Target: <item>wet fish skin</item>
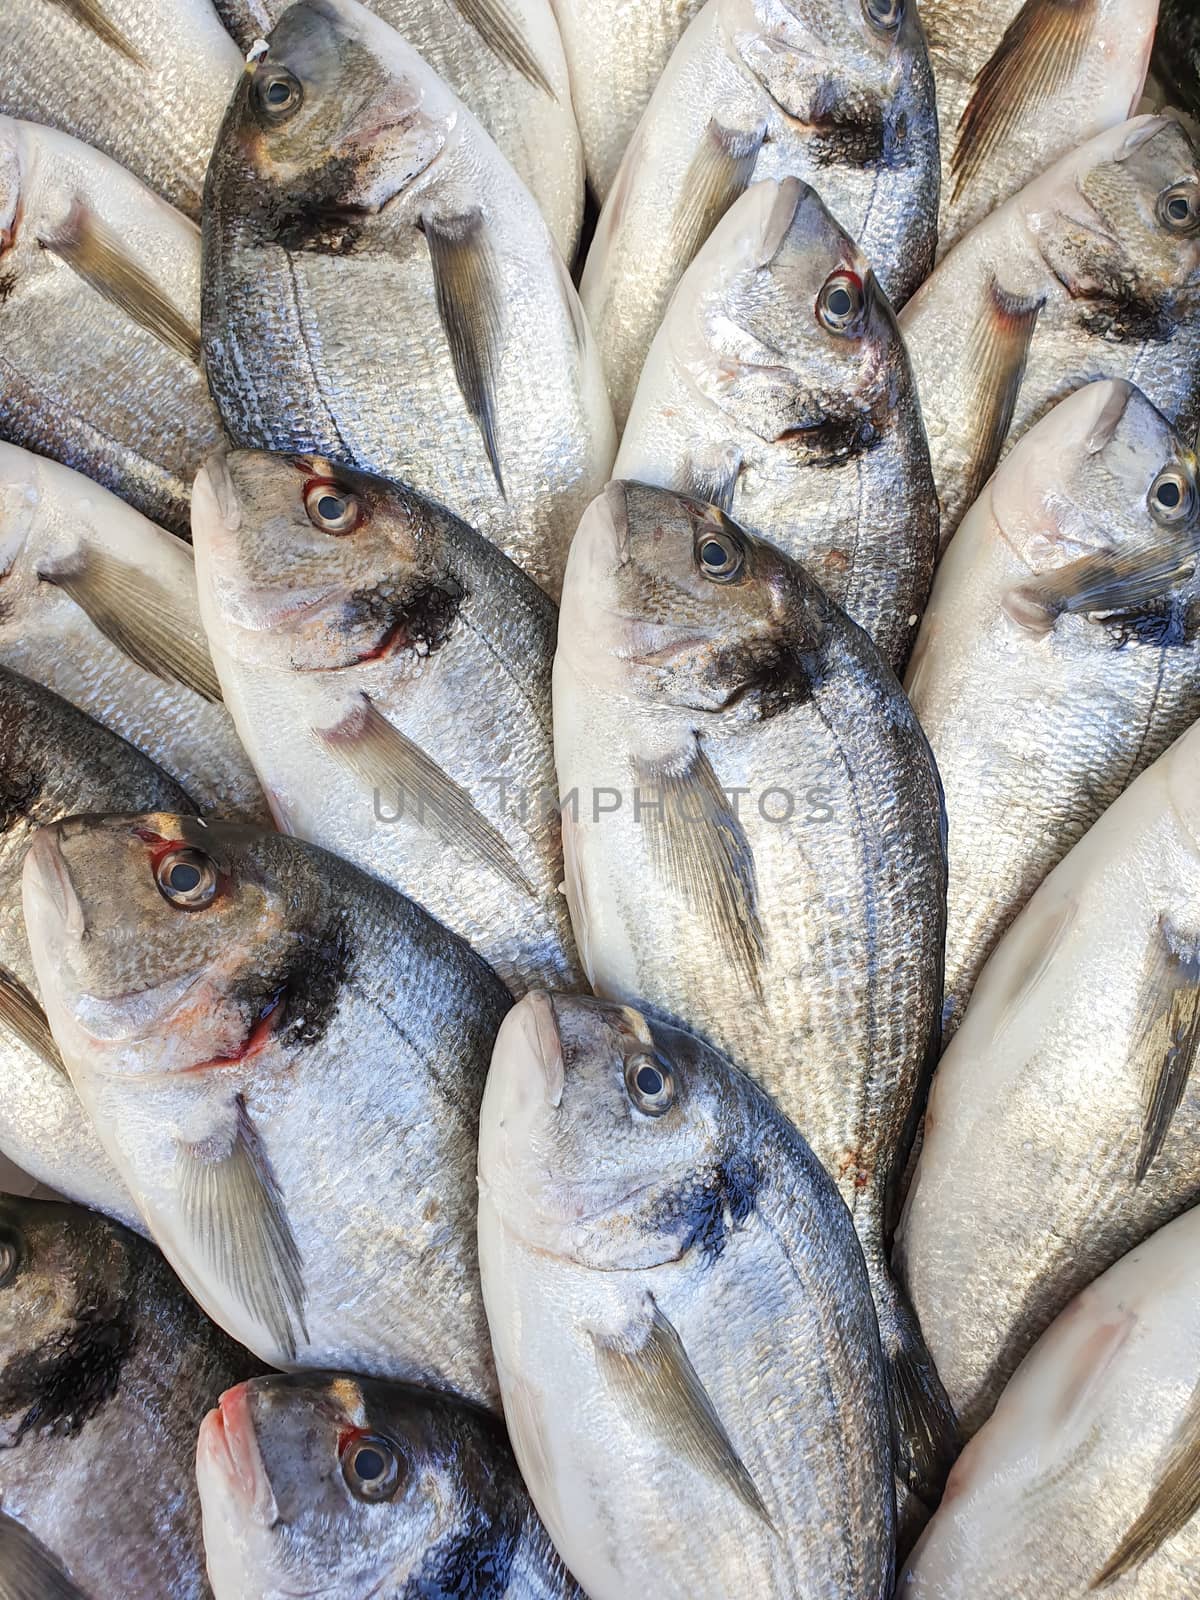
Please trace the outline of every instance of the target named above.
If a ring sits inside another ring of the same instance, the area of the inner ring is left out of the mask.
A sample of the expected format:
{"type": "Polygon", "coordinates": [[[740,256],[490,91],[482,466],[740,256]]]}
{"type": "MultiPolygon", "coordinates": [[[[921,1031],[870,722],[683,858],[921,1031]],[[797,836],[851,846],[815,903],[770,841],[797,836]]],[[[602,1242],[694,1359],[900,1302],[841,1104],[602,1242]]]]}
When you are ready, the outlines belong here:
{"type": "Polygon", "coordinates": [[[171,531],[186,534],[188,491],[196,466],[222,439],[220,423],[198,364],[200,241],[196,227],[107,157],[54,130],[0,117],[0,438],[77,468],[171,531]]]}
{"type": "Polygon", "coordinates": [[[144,1228],[136,1207],[104,1151],[54,1049],[39,1002],[39,989],[25,932],[21,900],[21,868],[36,828],[68,814],[99,809],[190,805],[189,797],[171,778],[130,745],[45,688],[0,665],[0,867],[0,1148],[31,1176],[68,1197],[108,1213],[132,1227],[144,1228]]]}
{"type": "Polygon", "coordinates": [[[903,1478],[932,1505],[953,1451],[953,1421],[908,1307],[887,1266],[891,1197],[937,1048],[944,929],[945,845],[941,792],[929,747],[896,680],[873,646],[797,564],[714,509],[660,489],[621,482],[590,508],[571,549],[554,673],[555,749],[563,816],[567,895],[581,959],[598,995],[651,1008],[704,1034],[770,1092],[835,1179],[856,1222],[872,1281],[896,1404],[903,1478]],[[731,553],[730,570],[710,577],[700,555],[711,547],[731,553]]]}
{"type": "Polygon", "coordinates": [[[1200,642],[1196,622],[1200,551],[1200,483],[1194,452],[1138,390],[1120,380],[1090,384],[1058,406],[1020,441],[961,526],[942,561],[908,675],[907,690],[934,751],[946,796],[950,844],[944,1034],[957,1027],[980,969],[1002,934],[1045,876],[1129,783],[1200,715],[1200,642]],[[1176,509],[1156,516],[1151,503],[1160,480],[1180,499],[1176,509]],[[1111,557],[1111,572],[1095,573],[1085,562],[1111,557]]]}
{"type": "Polygon", "coordinates": [[[1200,1550],[1200,1522],[1194,1514],[1198,1411],[1196,1377],[1200,1340],[1197,1247],[1200,1242],[1200,1211],[1192,1210],[1139,1245],[1077,1297],[1036,1345],[1004,1393],[991,1420],[963,1453],[947,1490],[947,1500],[903,1571],[897,1594],[913,1600],[1003,1600],[1024,1592],[1061,1600],[1110,1591],[1142,1600],[1177,1600],[1193,1591],[1200,1550]]]}
{"type": "Polygon", "coordinates": [[[227,700],[284,829],[328,848],[410,895],[474,947],[518,993],[533,983],[577,987],[582,980],[563,895],[561,833],[555,802],[550,679],[557,614],[546,594],[493,546],[440,507],[396,486],[316,459],[235,453],[211,461],[197,480],[192,504],[202,605],[227,700]],[[323,494],[352,512],[354,531],[326,531],[319,508],[323,494]]]}
{"type": "Polygon", "coordinates": [[[1167,84],[1172,104],[1179,104],[1194,117],[1200,117],[1200,19],[1187,0],[1160,0],[1160,18],[1155,40],[1154,73],[1167,84]]]}
{"type": "Polygon", "coordinates": [[[995,949],[933,1083],[923,1149],[897,1235],[895,1258],[966,1433],[983,1425],[1020,1360],[1073,1295],[1161,1225],[1200,1199],[1200,1168],[1195,1135],[1200,1116],[1200,1082],[1193,1075],[1200,1022],[1200,732],[1193,728],[1131,785],[1045,880],[995,949]]]}
{"type": "Polygon", "coordinates": [[[54,690],[138,748],[187,789],[201,807],[240,820],[267,820],[266,806],[251,767],[223,705],[196,603],[192,550],[84,475],[14,446],[0,443],[0,662],[54,690]]]}
{"type": "MultiPolygon", "coordinates": [[[[219,1392],[262,1371],[255,1361],[204,1318],[153,1247],[117,1224],[72,1205],[0,1195],[0,1499],[0,1546],[6,1579],[11,1579],[12,1519],[36,1538],[78,1586],[71,1594],[133,1597],[169,1594],[173,1600],[202,1600],[208,1593],[193,1464],[196,1428],[219,1392]]],[[[58,1596],[61,1590],[37,1585],[17,1594],[58,1596]]]]}
{"type": "Polygon", "coordinates": [[[1037,178],[961,240],[904,310],[899,320],[917,379],[939,494],[943,543],[949,539],[1007,449],[1060,399],[1094,377],[1129,378],[1185,433],[1194,430],[1200,411],[1200,158],[1181,124],[1166,118],[1141,117],[1097,137],[1037,178]],[[1170,196],[1182,206],[1181,217],[1168,227],[1159,213],[1170,196]]]}
{"type": "Polygon", "coordinates": [[[647,350],[680,277],[725,210],[755,180],[799,177],[817,189],[834,217],[859,243],[894,305],[901,306],[932,267],[936,232],[939,150],[932,78],[916,6],[905,0],[893,9],[898,24],[890,30],[873,26],[864,0],[709,0],[677,46],[625,156],[600,217],[581,283],[582,300],[601,349],[618,426],[624,425],[647,350]]]}
{"type": "Polygon", "coordinates": [[[412,903],[337,858],[293,839],[236,825],[160,813],[137,817],[75,818],[40,832],[25,861],[25,917],[37,974],[62,1056],[108,1150],[173,1267],[212,1317],[271,1366],[322,1367],[432,1383],[490,1403],[496,1397],[472,1236],[476,1123],[488,1053],[510,997],[484,962],[412,903]]]}
{"type": "Polygon", "coordinates": [[[568,275],[532,199],[474,119],[399,35],[353,0],[304,0],[289,8],[271,36],[271,51],[249,69],[231,104],[210,168],[206,207],[203,327],[206,369],[235,445],[299,454],[318,454],[390,477],[444,504],[495,542],[556,596],[567,545],[583,508],[607,477],[616,446],[600,363],[568,275]],[[273,125],[263,97],[281,72],[301,88],[273,125]]]}
{"type": "Polygon", "coordinates": [[[623,1006],[534,992],[509,1013],[498,1038],[481,1115],[479,1222],[484,1290],[509,1429],[530,1492],[562,1555],[594,1600],[615,1600],[646,1587],[665,1597],[887,1596],[892,1570],[891,1468],[884,1375],[862,1256],[844,1207],[801,1137],[751,1081],[699,1039],[623,1006]],[[664,1092],[645,1093],[648,1072],[664,1092]]]}
{"type": "Polygon", "coordinates": [[[563,1567],[523,1488],[504,1430],[494,1417],[449,1397],[415,1387],[323,1374],[264,1377],[228,1391],[200,1427],[196,1476],[204,1513],[208,1571],[216,1600],[282,1600],[303,1582],[311,1593],[335,1593],[344,1600],[364,1600],[383,1591],[486,1596],[492,1600],[580,1600],[582,1593],[563,1567]],[[376,1468],[370,1476],[356,1469],[365,1450],[364,1467],[376,1468]],[[275,1521],[261,1515],[267,1505],[279,1512],[275,1521]]]}
{"type": "MultiPolygon", "coordinates": [[[[368,8],[399,32],[470,108],[534,196],[567,263],[573,260],[583,208],[583,154],[574,116],[566,58],[550,0],[367,0],[368,8]]],[[[288,5],[286,0],[216,0],[227,26],[245,51],[270,32],[288,5]]]]}
{"type": "Polygon", "coordinates": [[[703,4],[703,0],[559,0],[556,9],[564,50],[571,70],[572,99],[582,141],[590,185],[601,204],[607,198],[622,158],[655,87],[680,37],[703,4]]]}
{"type": "Polygon", "coordinates": [[[241,65],[238,50],[224,32],[210,0],[10,0],[0,41],[0,113],[60,129],[106,154],[190,217],[199,217],[204,175],[215,136],[241,65]]]}
{"type": "Polygon", "coordinates": [[[827,213],[817,193],[794,178],[757,183],[731,207],[684,275],[647,356],[614,470],[615,477],[657,484],[718,502],[745,525],[808,567],[829,596],[869,633],[894,669],[903,671],[928,594],[938,547],[937,501],[916,387],[895,318],[862,253],[827,213]],[[830,294],[843,295],[850,312],[837,317],[821,309],[830,294]]]}
{"type": "Polygon", "coordinates": [[[925,0],[920,6],[936,83],[941,133],[942,178],[938,246],[939,256],[1037,174],[1086,141],[1134,116],[1141,99],[1155,33],[1159,0],[1003,0],[983,7],[968,0],[925,0]]]}

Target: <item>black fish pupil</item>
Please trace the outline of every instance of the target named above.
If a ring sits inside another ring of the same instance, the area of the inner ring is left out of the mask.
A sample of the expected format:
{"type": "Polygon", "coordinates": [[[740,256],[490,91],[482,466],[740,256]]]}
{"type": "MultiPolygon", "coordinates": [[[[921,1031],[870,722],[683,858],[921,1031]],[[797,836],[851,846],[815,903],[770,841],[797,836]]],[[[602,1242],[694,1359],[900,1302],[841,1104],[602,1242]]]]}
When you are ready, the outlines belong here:
{"type": "Polygon", "coordinates": [[[277,80],[268,87],[266,96],[269,103],[276,106],[284,104],[291,97],[291,89],[287,83],[277,80]]]}
{"type": "Polygon", "coordinates": [[[829,300],[829,309],[832,316],[840,318],[849,315],[852,309],[853,303],[849,292],[843,288],[837,288],[831,292],[829,300]]]}
{"type": "Polygon", "coordinates": [[[355,1460],[355,1470],[361,1480],[366,1481],[372,1481],[381,1478],[385,1471],[385,1463],[381,1454],[375,1449],[362,1449],[357,1454],[355,1460]]]}
{"type": "Polygon", "coordinates": [[[1157,497],[1160,504],[1167,509],[1177,509],[1181,503],[1182,492],[1178,483],[1167,481],[1160,484],[1157,497]]]}
{"type": "Polygon", "coordinates": [[[196,889],[201,881],[201,872],[195,865],[181,863],[172,867],[169,876],[169,881],[172,888],[181,893],[187,893],[196,889]]]}
{"type": "Polygon", "coordinates": [[[1188,201],[1182,197],[1175,197],[1168,204],[1168,211],[1173,220],[1184,221],[1188,218],[1190,209],[1188,201]]]}
{"type": "Polygon", "coordinates": [[[663,1080],[661,1074],[654,1068],[644,1065],[637,1073],[635,1081],[640,1092],[648,1097],[654,1097],[661,1093],[663,1088],[663,1080]]]}
{"type": "Polygon", "coordinates": [[[320,498],[318,502],[318,514],[327,521],[338,521],[344,513],[344,503],[336,497],[326,495],[320,498]]]}
{"type": "Polygon", "coordinates": [[[701,551],[701,559],[706,566],[719,567],[725,565],[728,560],[728,554],[721,544],[711,540],[703,545],[701,551]]]}

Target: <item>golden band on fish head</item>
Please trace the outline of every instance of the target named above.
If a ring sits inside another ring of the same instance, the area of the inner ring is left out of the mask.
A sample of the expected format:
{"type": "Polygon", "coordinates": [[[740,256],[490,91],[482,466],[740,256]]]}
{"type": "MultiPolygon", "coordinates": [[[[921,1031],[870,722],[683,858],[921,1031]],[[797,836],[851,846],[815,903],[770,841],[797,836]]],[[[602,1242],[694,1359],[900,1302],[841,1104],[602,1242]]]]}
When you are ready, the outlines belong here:
{"type": "MultiPolygon", "coordinates": [[[[353,215],[375,213],[420,177],[440,154],[455,120],[454,98],[397,33],[366,11],[331,0],[301,0],[286,11],[271,34],[265,51],[252,52],[218,140],[211,187],[229,188],[227,163],[238,162],[248,197],[257,195],[262,224],[290,248],[353,248],[353,215]]],[[[247,204],[250,222],[256,207],[247,204]]]]}
{"type": "Polygon", "coordinates": [[[717,508],[662,488],[620,482],[611,484],[585,513],[571,550],[559,632],[559,656],[581,673],[620,684],[633,699],[716,713],[737,706],[752,718],[767,716],[811,692],[832,607],[805,570],[772,545],[754,536],[717,508]]]}
{"type": "Polygon", "coordinates": [[[466,592],[442,534],[447,514],[400,486],[316,456],[292,457],[246,450],[213,456],[198,476],[193,496],[194,537],[221,601],[238,659],[276,664],[300,672],[326,672],[409,654],[414,671],[448,640],[466,592]]]}
{"type": "Polygon", "coordinates": [[[720,1254],[727,1230],[740,1226],[752,1212],[759,1183],[748,1081],[695,1035],[647,1018],[633,1008],[593,999],[534,991],[514,1008],[500,1028],[481,1115],[480,1184],[507,1227],[538,1249],[594,1269],[652,1267],[674,1261],[695,1247],[720,1254]]]}

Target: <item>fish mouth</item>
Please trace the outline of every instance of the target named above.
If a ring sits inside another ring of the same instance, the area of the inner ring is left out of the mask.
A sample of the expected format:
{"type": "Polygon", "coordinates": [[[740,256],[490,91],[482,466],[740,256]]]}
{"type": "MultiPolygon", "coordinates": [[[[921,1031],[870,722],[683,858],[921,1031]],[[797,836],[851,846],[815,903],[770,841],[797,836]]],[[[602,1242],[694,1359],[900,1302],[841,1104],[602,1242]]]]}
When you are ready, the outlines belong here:
{"type": "Polygon", "coordinates": [[[23,872],[24,884],[33,901],[48,910],[69,937],[78,940],[86,933],[86,918],[61,849],[57,829],[43,828],[38,830],[27,852],[23,872]]]}
{"type": "Polygon", "coordinates": [[[218,1472],[235,1497],[244,1502],[255,1522],[267,1529],[280,1522],[280,1513],[261,1455],[253,1422],[248,1382],[227,1391],[221,1396],[217,1407],[204,1418],[197,1449],[218,1472]]]}

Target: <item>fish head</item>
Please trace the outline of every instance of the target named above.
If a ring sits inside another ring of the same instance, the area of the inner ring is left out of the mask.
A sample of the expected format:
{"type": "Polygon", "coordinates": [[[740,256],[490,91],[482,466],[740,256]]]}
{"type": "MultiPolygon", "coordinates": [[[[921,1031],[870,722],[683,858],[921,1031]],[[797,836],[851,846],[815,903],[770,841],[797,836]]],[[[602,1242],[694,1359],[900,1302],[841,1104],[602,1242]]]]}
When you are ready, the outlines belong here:
{"type": "Polygon", "coordinates": [[[117,1326],[122,1319],[121,1307],[131,1291],[135,1268],[130,1252],[130,1238],[116,1224],[76,1206],[0,1194],[0,1449],[17,1444],[25,1432],[69,1427],[74,1412],[107,1396],[84,1394],[70,1368],[84,1363],[92,1345],[101,1359],[107,1346],[108,1372],[118,1351],[117,1326]]]}
{"type": "Polygon", "coordinates": [[[757,184],[722,221],[713,239],[723,265],[686,323],[676,351],[697,386],[734,421],[794,455],[797,466],[834,466],[874,446],[889,423],[902,389],[912,390],[911,376],[895,315],[859,247],[829,214],[816,191],[794,177],[757,184]],[[701,351],[688,350],[691,331],[698,323],[701,351]]]}
{"type": "Polygon", "coordinates": [[[1079,162],[1062,165],[1033,188],[1035,203],[1028,218],[1046,264],[1069,292],[1088,328],[1114,341],[1167,340],[1175,321],[1200,301],[1200,156],[1182,124],[1169,117],[1141,117],[1090,142],[1080,154],[1079,162]]]}
{"type": "Polygon", "coordinates": [[[399,35],[355,0],[299,0],[284,12],[265,45],[252,51],[223,125],[214,162],[215,181],[222,185],[240,173],[260,199],[247,207],[249,215],[286,248],[346,251],[355,247],[355,222],[375,214],[419,179],[434,163],[449,139],[459,112],[454,96],[399,35]]]}
{"type": "Polygon", "coordinates": [[[338,1376],[301,1374],[254,1379],[226,1393],[201,1425],[197,1451],[197,1473],[210,1571],[220,1593],[288,1594],[397,1592],[469,1531],[487,1541],[489,1503],[496,1498],[481,1452],[500,1431],[471,1407],[404,1386],[338,1376]],[[477,1507],[481,1525],[468,1531],[467,1519],[477,1507]]]}
{"type": "Polygon", "coordinates": [[[695,1245],[720,1250],[719,1235],[747,1219],[759,1184],[750,1084],[733,1066],[696,1036],[647,1018],[631,1006],[534,991],[509,1012],[498,1033],[480,1117],[479,1183],[508,1231],[539,1251],[597,1269],[648,1267],[676,1260],[695,1245]]]}
{"type": "Polygon", "coordinates": [[[209,601],[222,618],[222,644],[247,663],[273,663],[298,672],[334,672],[384,658],[411,657],[415,670],[450,637],[465,593],[443,536],[445,516],[414,494],[385,481],[314,456],[286,457],[255,450],[214,455],[197,476],[192,503],[193,537],[199,575],[209,601]]]}
{"type": "Polygon", "coordinates": [[[767,717],[812,694],[834,617],[829,600],[801,567],[771,544],[751,534],[718,508],[666,489],[629,482],[614,482],[587,508],[571,545],[560,612],[559,655],[580,675],[642,702],[717,713],[733,710],[752,718],[767,717]]]}
{"type": "Polygon", "coordinates": [[[188,1083],[224,1082],[224,1094],[239,1077],[280,1065],[298,1016],[311,1004],[322,956],[308,941],[323,922],[318,870],[313,859],[275,836],[250,827],[163,812],[138,816],[69,818],[38,830],[27,854],[22,878],[26,925],[48,1012],[66,1057],[111,1076],[139,1078],[188,1075],[188,1083]],[[302,973],[296,964],[307,948],[314,960],[302,973]]]}

